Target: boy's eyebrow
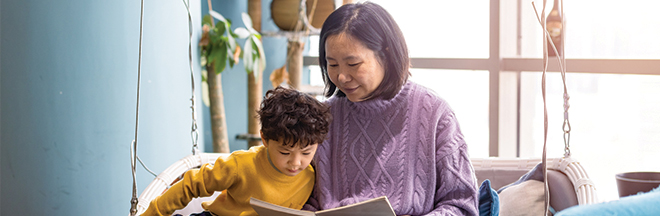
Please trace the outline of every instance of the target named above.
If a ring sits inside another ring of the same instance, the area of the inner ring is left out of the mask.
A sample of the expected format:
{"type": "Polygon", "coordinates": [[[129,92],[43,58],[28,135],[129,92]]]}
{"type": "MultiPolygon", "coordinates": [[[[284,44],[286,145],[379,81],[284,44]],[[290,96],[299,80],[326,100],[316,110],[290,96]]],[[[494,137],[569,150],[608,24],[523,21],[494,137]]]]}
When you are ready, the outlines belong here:
{"type": "Polygon", "coordinates": [[[313,144],[311,144],[306,147],[300,149],[304,150],[310,150],[310,147],[311,149],[313,144]]]}

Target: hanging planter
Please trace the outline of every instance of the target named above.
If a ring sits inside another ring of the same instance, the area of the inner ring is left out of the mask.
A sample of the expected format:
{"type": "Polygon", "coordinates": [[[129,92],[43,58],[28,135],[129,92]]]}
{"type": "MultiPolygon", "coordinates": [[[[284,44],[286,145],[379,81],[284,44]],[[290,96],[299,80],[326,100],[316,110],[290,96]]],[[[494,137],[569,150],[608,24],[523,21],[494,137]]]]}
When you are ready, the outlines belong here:
{"type": "Polygon", "coordinates": [[[271,16],[275,24],[283,31],[297,31],[305,29],[306,25],[310,25],[314,28],[319,29],[322,27],[324,20],[336,9],[334,0],[273,0],[271,4],[271,16]],[[306,16],[300,16],[303,11],[306,16]],[[305,8],[300,6],[305,5],[305,8]]]}

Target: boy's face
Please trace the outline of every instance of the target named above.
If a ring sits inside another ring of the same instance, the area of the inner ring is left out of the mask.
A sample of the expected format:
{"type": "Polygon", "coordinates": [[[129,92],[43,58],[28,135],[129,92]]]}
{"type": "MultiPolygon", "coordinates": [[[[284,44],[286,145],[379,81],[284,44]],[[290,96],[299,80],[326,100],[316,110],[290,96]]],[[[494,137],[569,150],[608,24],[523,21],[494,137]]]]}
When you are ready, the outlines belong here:
{"type": "Polygon", "coordinates": [[[318,144],[309,145],[306,147],[301,149],[299,146],[290,147],[282,145],[282,141],[270,140],[267,142],[263,139],[264,146],[266,146],[272,162],[276,169],[285,174],[289,176],[294,176],[296,175],[308,167],[314,156],[317,149],[318,144]]]}

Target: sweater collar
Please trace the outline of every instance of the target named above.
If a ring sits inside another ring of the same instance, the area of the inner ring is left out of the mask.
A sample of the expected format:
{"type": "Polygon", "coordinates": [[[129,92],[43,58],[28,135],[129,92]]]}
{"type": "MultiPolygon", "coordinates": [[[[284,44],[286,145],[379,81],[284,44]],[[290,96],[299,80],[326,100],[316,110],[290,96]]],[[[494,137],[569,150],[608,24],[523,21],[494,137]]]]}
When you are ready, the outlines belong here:
{"type": "Polygon", "coordinates": [[[380,98],[376,98],[358,102],[352,102],[345,97],[341,98],[348,106],[350,110],[359,116],[366,118],[370,118],[376,116],[383,115],[383,113],[387,113],[402,106],[403,102],[407,97],[413,89],[414,86],[411,81],[408,81],[394,97],[388,100],[380,98]]]}
{"type": "Polygon", "coordinates": [[[300,175],[293,176],[289,176],[277,170],[269,159],[268,150],[265,146],[259,146],[259,152],[257,157],[258,163],[259,164],[261,169],[267,177],[273,180],[280,182],[291,182],[299,176],[300,175]]]}

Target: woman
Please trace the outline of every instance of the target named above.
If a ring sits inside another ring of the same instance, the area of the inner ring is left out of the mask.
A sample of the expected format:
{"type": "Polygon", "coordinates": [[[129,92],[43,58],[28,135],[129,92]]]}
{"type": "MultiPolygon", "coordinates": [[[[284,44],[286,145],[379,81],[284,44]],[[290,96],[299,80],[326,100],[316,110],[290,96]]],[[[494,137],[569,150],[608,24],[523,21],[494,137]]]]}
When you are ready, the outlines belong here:
{"type": "Polygon", "coordinates": [[[317,173],[315,189],[304,208],[308,210],[328,209],[355,203],[380,196],[387,196],[397,215],[478,215],[478,204],[476,179],[467,152],[467,147],[454,114],[447,103],[430,90],[408,80],[410,63],[406,44],[402,32],[391,16],[381,6],[368,2],[344,5],[332,13],[325,21],[320,35],[319,60],[325,84],[327,101],[334,116],[326,142],[318,148],[314,163],[317,173]]]}

